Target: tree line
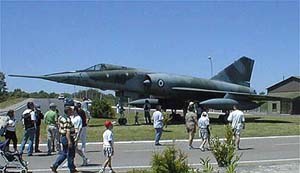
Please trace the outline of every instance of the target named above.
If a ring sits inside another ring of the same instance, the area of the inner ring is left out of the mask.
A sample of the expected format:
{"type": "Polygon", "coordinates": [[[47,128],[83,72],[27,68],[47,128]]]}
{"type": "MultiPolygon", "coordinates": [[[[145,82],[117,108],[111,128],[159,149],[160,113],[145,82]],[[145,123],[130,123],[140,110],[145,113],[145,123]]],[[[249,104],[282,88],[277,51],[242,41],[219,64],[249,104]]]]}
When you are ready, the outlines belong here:
{"type": "Polygon", "coordinates": [[[48,92],[42,90],[38,92],[31,92],[31,93],[24,91],[20,89],[16,89],[12,91],[8,91],[7,85],[5,79],[5,74],[2,72],[0,72],[0,102],[3,102],[10,99],[17,98],[58,98],[59,95],[62,95],[66,98],[74,98],[82,100],[86,98],[93,100],[98,99],[104,99],[111,105],[115,105],[115,101],[116,99],[114,95],[110,94],[104,94],[99,91],[95,89],[81,90],[77,92],[73,93],[61,93],[61,94],[53,92],[48,93],[48,92]]]}

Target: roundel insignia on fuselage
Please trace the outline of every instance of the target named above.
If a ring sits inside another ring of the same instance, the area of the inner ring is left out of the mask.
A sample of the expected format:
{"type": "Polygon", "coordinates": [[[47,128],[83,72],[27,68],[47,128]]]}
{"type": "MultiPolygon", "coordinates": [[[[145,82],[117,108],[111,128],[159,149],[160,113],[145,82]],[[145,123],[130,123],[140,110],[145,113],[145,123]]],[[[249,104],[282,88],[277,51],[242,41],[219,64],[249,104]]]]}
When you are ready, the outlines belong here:
{"type": "Polygon", "coordinates": [[[164,81],[161,79],[159,79],[157,83],[159,87],[163,87],[164,85],[164,81]]]}

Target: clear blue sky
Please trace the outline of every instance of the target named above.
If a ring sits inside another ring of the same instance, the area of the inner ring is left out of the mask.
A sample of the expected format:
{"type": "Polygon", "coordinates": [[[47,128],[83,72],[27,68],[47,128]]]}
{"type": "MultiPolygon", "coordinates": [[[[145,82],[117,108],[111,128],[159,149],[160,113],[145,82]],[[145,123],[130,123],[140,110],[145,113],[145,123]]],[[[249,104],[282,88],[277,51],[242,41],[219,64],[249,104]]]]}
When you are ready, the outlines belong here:
{"type": "MultiPolygon", "coordinates": [[[[57,72],[83,69],[98,63],[110,63],[158,71],[210,78],[210,68],[208,56],[213,57],[214,74],[241,56],[247,56],[256,60],[251,82],[258,91],[264,91],[266,87],[292,75],[299,75],[299,1],[282,2],[278,1],[274,2],[207,2],[203,1],[195,2],[89,2],[11,2],[1,1],[1,53],[0,70],[8,74],[19,74],[38,75],[57,72]]],[[[74,86],[40,80],[15,78],[7,77],[8,88],[12,90],[19,87],[25,91],[74,92],[74,86]]]]}

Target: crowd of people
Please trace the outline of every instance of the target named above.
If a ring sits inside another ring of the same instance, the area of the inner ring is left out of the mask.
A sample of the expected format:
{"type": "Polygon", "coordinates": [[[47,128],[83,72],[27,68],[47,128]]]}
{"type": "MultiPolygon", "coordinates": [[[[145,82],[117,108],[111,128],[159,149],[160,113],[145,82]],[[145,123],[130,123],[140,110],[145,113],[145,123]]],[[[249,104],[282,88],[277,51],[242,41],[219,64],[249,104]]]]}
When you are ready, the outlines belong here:
{"type": "MultiPolygon", "coordinates": [[[[198,125],[199,131],[199,136],[202,140],[202,142],[199,147],[201,151],[205,151],[205,149],[210,150],[210,138],[211,134],[210,129],[211,129],[210,125],[210,121],[208,115],[208,109],[204,107],[200,110],[202,111],[200,116],[198,120],[197,115],[197,106],[192,102],[191,101],[188,107],[188,112],[185,117],[186,124],[186,128],[189,136],[189,149],[193,149],[194,148],[192,144],[196,131],[198,125]],[[208,147],[204,148],[207,143],[208,147]]],[[[241,132],[245,127],[245,119],[244,115],[242,111],[238,110],[236,105],[233,105],[233,110],[229,115],[227,119],[227,120],[231,125],[231,126],[233,133],[233,140],[237,143],[235,144],[236,148],[236,149],[240,149],[240,136],[241,132]]]]}
{"type": "MultiPolygon", "coordinates": [[[[13,148],[14,152],[18,152],[22,157],[25,146],[29,139],[27,155],[32,156],[33,152],[38,153],[43,152],[39,149],[40,135],[40,129],[41,123],[43,120],[47,127],[47,156],[57,151],[57,157],[54,163],[50,167],[52,172],[56,173],[59,166],[66,160],[67,166],[71,173],[75,173],[78,172],[74,163],[75,154],[77,153],[82,159],[82,165],[84,166],[88,164],[89,160],[86,155],[86,147],[87,129],[89,121],[89,117],[86,112],[86,111],[81,108],[81,103],[77,103],[74,107],[66,106],[63,113],[60,113],[54,103],[50,103],[49,109],[44,115],[41,111],[39,105],[35,105],[32,101],[27,103],[27,108],[22,114],[22,120],[24,127],[24,132],[22,141],[19,150],[17,149],[16,122],[13,109],[7,112],[8,120],[5,137],[8,141],[8,143],[13,142],[13,148]],[[78,143],[80,140],[82,144],[79,149],[78,143]],[[33,146],[35,147],[33,151],[33,146]]],[[[188,141],[189,149],[193,149],[193,140],[197,131],[197,126],[199,129],[199,137],[203,140],[199,148],[202,151],[209,150],[210,140],[210,123],[208,115],[208,109],[202,107],[200,117],[196,105],[192,102],[190,102],[185,116],[186,128],[188,135],[189,143],[188,141]],[[208,144],[207,148],[204,147],[208,144]]],[[[109,173],[114,172],[112,168],[112,157],[114,154],[114,136],[112,131],[113,127],[113,123],[110,121],[105,121],[104,125],[106,129],[103,134],[103,152],[106,159],[102,165],[103,166],[99,172],[100,173],[105,172],[106,167],[109,167],[109,173]]],[[[159,142],[163,132],[164,122],[164,118],[161,105],[156,105],[156,111],[154,111],[151,118],[150,112],[151,106],[149,101],[144,104],[145,118],[145,123],[149,124],[152,120],[155,131],[155,146],[161,146],[160,142],[159,142]]],[[[238,110],[236,106],[233,106],[233,110],[229,115],[227,120],[232,123],[231,124],[237,149],[239,149],[240,135],[243,128],[245,128],[245,120],[243,112],[238,110]]],[[[138,114],[135,115],[135,124],[138,124],[138,114]]],[[[9,147],[5,149],[9,151],[9,147]]]]}
{"type": "Polygon", "coordinates": [[[36,105],[32,102],[27,102],[27,109],[22,114],[22,121],[24,128],[23,136],[19,150],[18,151],[17,145],[18,141],[16,133],[16,123],[17,123],[14,110],[8,110],[7,115],[8,119],[6,128],[5,137],[8,142],[8,147],[4,150],[9,151],[9,144],[12,140],[13,146],[13,152],[18,152],[21,157],[23,155],[26,143],[28,142],[27,155],[32,157],[33,152],[38,153],[43,152],[39,149],[40,137],[40,129],[42,121],[45,122],[47,135],[47,156],[57,152],[57,160],[51,165],[52,172],[56,172],[57,167],[67,159],[67,165],[71,173],[76,173],[77,171],[74,163],[75,153],[82,157],[83,162],[82,165],[87,165],[89,161],[86,155],[86,148],[87,128],[89,120],[89,117],[85,110],[81,109],[81,103],[78,103],[73,107],[66,106],[62,114],[58,111],[57,107],[54,103],[50,103],[49,109],[44,115],[40,109],[40,105],[36,105]],[[78,143],[80,140],[82,144],[79,149],[78,143]]]}

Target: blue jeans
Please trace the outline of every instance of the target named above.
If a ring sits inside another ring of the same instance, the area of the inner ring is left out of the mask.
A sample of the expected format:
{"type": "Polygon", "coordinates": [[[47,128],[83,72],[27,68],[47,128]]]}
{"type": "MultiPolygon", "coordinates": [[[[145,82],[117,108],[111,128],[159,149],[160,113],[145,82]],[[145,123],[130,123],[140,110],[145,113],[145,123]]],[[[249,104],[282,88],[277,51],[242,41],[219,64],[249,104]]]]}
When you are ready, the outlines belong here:
{"type": "Polygon", "coordinates": [[[23,140],[22,140],[20,148],[20,155],[22,155],[25,147],[25,144],[27,143],[28,137],[29,139],[28,154],[28,155],[32,155],[33,151],[33,145],[35,133],[35,129],[33,126],[32,128],[26,129],[24,132],[23,140]]]}
{"type": "Polygon", "coordinates": [[[66,137],[67,136],[62,136],[61,139],[61,143],[63,148],[61,152],[58,155],[54,164],[53,163],[53,167],[57,169],[59,165],[61,165],[64,161],[66,158],[68,162],[68,167],[70,171],[72,171],[76,168],[74,164],[75,152],[75,144],[73,140],[72,142],[73,144],[70,148],[68,145],[68,141],[66,137]]]}
{"type": "Polygon", "coordinates": [[[156,131],[155,138],[155,144],[158,144],[162,134],[163,129],[161,128],[155,128],[155,133],[156,131]]]}

